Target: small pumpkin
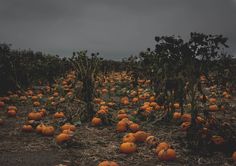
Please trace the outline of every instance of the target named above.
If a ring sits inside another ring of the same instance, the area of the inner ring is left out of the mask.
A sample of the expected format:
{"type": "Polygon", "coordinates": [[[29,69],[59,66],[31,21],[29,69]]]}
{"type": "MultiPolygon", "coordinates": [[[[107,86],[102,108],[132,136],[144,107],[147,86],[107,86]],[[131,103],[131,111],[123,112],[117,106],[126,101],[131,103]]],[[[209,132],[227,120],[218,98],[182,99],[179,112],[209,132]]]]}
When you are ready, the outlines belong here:
{"type": "Polygon", "coordinates": [[[185,131],[190,127],[191,123],[189,122],[183,122],[181,125],[181,130],[184,131],[185,131]]]}
{"type": "Polygon", "coordinates": [[[55,130],[53,126],[46,126],[42,128],[42,134],[45,136],[50,136],[54,135],[55,130]]]}
{"type": "Polygon", "coordinates": [[[76,130],[76,126],[69,123],[67,123],[62,126],[61,127],[62,132],[64,130],[68,130],[75,131],[76,130]]]}
{"type": "Polygon", "coordinates": [[[136,140],[136,139],[133,133],[129,133],[127,134],[123,137],[122,142],[125,142],[123,143],[128,142],[135,142],[136,140]]]}
{"type": "Polygon", "coordinates": [[[11,117],[15,117],[16,115],[16,110],[11,109],[7,111],[8,116],[11,117]]]}
{"type": "Polygon", "coordinates": [[[54,118],[58,119],[59,118],[64,118],[65,116],[63,112],[57,112],[54,114],[54,118]]]}
{"type": "Polygon", "coordinates": [[[102,124],[102,120],[100,118],[94,117],[92,120],[92,124],[93,126],[97,126],[102,124]]]}
{"type": "Polygon", "coordinates": [[[125,132],[127,129],[127,123],[123,121],[119,121],[117,124],[116,129],[118,132],[125,132]]]}
{"type": "Polygon", "coordinates": [[[0,118],[0,126],[4,124],[4,120],[0,118]]]}
{"type": "Polygon", "coordinates": [[[100,165],[97,166],[119,166],[116,162],[112,161],[104,161],[98,164],[100,165]]]}
{"type": "Polygon", "coordinates": [[[128,115],[126,114],[118,114],[117,118],[120,120],[125,119],[123,118],[128,118],[128,115]]]}
{"type": "Polygon", "coordinates": [[[136,143],[135,145],[133,142],[125,142],[127,143],[122,143],[120,146],[120,152],[122,153],[131,154],[129,153],[134,153],[137,149],[136,143]]]}
{"type": "Polygon", "coordinates": [[[134,135],[136,139],[137,142],[143,142],[147,139],[148,135],[146,132],[142,131],[137,131],[134,135]]]}
{"type": "Polygon", "coordinates": [[[0,101],[0,107],[4,107],[5,103],[2,101],[0,101]]]}
{"type": "Polygon", "coordinates": [[[36,132],[41,134],[44,127],[47,127],[43,124],[39,124],[36,128],[36,132]]]}
{"type": "Polygon", "coordinates": [[[137,123],[133,123],[129,125],[130,130],[133,132],[138,132],[136,131],[140,130],[140,127],[137,123]]]}
{"type": "Polygon", "coordinates": [[[42,114],[39,112],[30,112],[28,115],[28,119],[31,120],[36,120],[37,121],[42,119],[42,114]]]}
{"type": "Polygon", "coordinates": [[[33,131],[33,127],[30,125],[23,125],[22,130],[24,132],[32,132],[33,131]]]}
{"type": "Polygon", "coordinates": [[[70,135],[65,133],[62,133],[56,136],[56,142],[57,144],[61,144],[71,139],[70,135]]]}
{"type": "Polygon", "coordinates": [[[236,164],[236,150],[232,155],[232,159],[236,164]]]}
{"type": "Polygon", "coordinates": [[[192,118],[191,114],[187,113],[183,114],[181,118],[183,122],[190,122],[191,120],[191,116],[192,118]]]}
{"type": "Polygon", "coordinates": [[[158,158],[163,161],[169,161],[177,159],[176,158],[176,153],[174,149],[165,149],[161,150],[158,154],[158,158]]]}
{"type": "Polygon", "coordinates": [[[33,101],[33,106],[38,107],[41,105],[40,102],[36,101],[34,103],[33,101]]]}
{"type": "Polygon", "coordinates": [[[209,111],[210,111],[214,112],[219,110],[218,106],[215,104],[209,106],[209,111]]]}
{"type": "Polygon", "coordinates": [[[161,142],[161,144],[160,142],[156,148],[156,154],[158,155],[159,152],[164,149],[168,149],[170,147],[168,143],[165,142],[161,142]]]}
{"type": "Polygon", "coordinates": [[[173,117],[174,120],[177,120],[181,118],[181,113],[179,112],[174,112],[173,117]]]}

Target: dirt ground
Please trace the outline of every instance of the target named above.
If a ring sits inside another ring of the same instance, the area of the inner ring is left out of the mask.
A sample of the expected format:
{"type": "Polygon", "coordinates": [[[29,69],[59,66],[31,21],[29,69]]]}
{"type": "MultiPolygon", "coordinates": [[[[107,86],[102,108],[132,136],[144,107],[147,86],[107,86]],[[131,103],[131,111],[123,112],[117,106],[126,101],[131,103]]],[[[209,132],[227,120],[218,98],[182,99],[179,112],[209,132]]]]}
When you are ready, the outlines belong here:
{"type": "MultiPolygon", "coordinates": [[[[125,133],[117,133],[114,126],[109,126],[93,127],[88,124],[83,124],[78,126],[76,136],[73,142],[67,145],[59,146],[54,142],[54,137],[44,137],[35,133],[25,133],[21,132],[21,127],[25,120],[25,116],[29,110],[24,107],[20,107],[18,112],[20,112],[17,118],[5,118],[5,124],[0,127],[0,166],[54,166],[58,165],[63,166],[96,166],[100,162],[104,160],[114,160],[122,166],[147,166],[170,165],[194,165],[233,165],[230,154],[220,152],[194,153],[190,151],[187,147],[185,139],[185,133],[178,131],[178,127],[175,123],[167,124],[151,125],[147,126],[147,125],[142,126],[142,130],[149,132],[161,140],[164,140],[170,143],[177,152],[177,160],[170,162],[163,162],[159,161],[154,152],[154,149],[148,148],[144,143],[138,144],[138,152],[129,155],[123,154],[119,152],[119,147],[122,138],[125,133]]],[[[229,118],[235,117],[235,112],[227,115],[229,118]]],[[[236,124],[235,118],[232,123],[236,124]]]]}

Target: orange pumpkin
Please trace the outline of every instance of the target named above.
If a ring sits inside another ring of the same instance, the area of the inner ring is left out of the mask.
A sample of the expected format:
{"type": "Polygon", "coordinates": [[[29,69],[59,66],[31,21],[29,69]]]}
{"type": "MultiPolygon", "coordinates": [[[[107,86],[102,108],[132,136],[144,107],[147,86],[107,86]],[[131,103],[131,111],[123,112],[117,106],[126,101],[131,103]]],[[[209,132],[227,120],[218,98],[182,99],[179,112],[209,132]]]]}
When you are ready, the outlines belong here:
{"type": "Polygon", "coordinates": [[[37,120],[35,121],[40,120],[42,119],[42,114],[39,112],[30,112],[28,115],[28,119],[31,120],[37,120]]]}
{"type": "Polygon", "coordinates": [[[4,120],[0,118],[0,126],[4,124],[4,120]]]}
{"type": "Polygon", "coordinates": [[[47,127],[43,124],[39,124],[36,128],[36,132],[41,134],[44,127],[47,127]]]}
{"type": "Polygon", "coordinates": [[[54,135],[55,130],[53,126],[46,126],[42,128],[42,134],[45,136],[50,136],[54,135]]]}
{"type": "Polygon", "coordinates": [[[92,120],[92,124],[93,126],[97,126],[102,124],[102,120],[100,118],[94,117],[92,120]]]}
{"type": "Polygon", "coordinates": [[[190,127],[191,123],[189,122],[183,122],[181,125],[181,130],[184,131],[185,131],[190,127]]]}
{"type": "Polygon", "coordinates": [[[218,106],[215,104],[209,106],[209,111],[210,111],[214,112],[219,110],[218,106]]]}
{"type": "Polygon", "coordinates": [[[0,101],[0,107],[4,107],[5,103],[2,101],[0,101]]]}
{"type": "Polygon", "coordinates": [[[160,151],[164,149],[168,149],[170,147],[168,143],[164,142],[161,142],[161,144],[160,142],[156,148],[156,154],[158,155],[160,151]]]}
{"type": "Polygon", "coordinates": [[[236,161],[236,150],[232,155],[232,159],[235,163],[236,161]]]}
{"type": "Polygon", "coordinates": [[[62,132],[64,130],[68,130],[75,131],[76,130],[76,126],[69,123],[67,123],[62,126],[61,127],[62,132]]]}
{"type": "Polygon", "coordinates": [[[136,139],[137,142],[143,142],[147,139],[148,135],[146,132],[142,131],[137,131],[134,135],[136,139]]]}
{"type": "Polygon", "coordinates": [[[191,120],[191,114],[186,113],[184,114],[183,114],[181,118],[183,122],[190,122],[191,120]]]}
{"type": "Polygon", "coordinates": [[[181,117],[181,113],[179,112],[174,112],[173,117],[174,120],[180,119],[181,117]]]}
{"type": "Polygon", "coordinates": [[[38,107],[40,106],[40,102],[36,101],[34,103],[33,101],[33,106],[38,107]]]}
{"type": "Polygon", "coordinates": [[[158,154],[158,158],[163,161],[169,161],[177,159],[176,158],[176,154],[175,150],[171,149],[165,149],[161,150],[158,154]]]}
{"type": "Polygon", "coordinates": [[[174,103],[174,108],[176,109],[180,109],[180,104],[178,103],[174,103]]]}
{"type": "Polygon", "coordinates": [[[130,130],[133,132],[137,132],[140,128],[138,124],[137,123],[133,123],[129,125],[130,130]]]}
{"type": "Polygon", "coordinates": [[[135,140],[135,137],[133,133],[129,133],[127,134],[123,137],[122,142],[125,142],[123,143],[128,142],[135,142],[136,138],[135,140]]]}
{"type": "Polygon", "coordinates": [[[112,161],[104,161],[98,164],[100,165],[97,166],[119,166],[116,162],[112,161]]]}
{"type": "Polygon", "coordinates": [[[70,135],[65,133],[62,133],[56,136],[56,142],[57,144],[61,144],[71,139],[70,135]]]}
{"type": "Polygon", "coordinates": [[[135,144],[131,142],[125,142],[127,143],[122,143],[120,146],[120,152],[128,154],[133,153],[137,150],[136,144],[135,144]]]}
{"type": "Polygon", "coordinates": [[[212,140],[214,144],[219,145],[224,143],[225,142],[223,137],[214,135],[215,136],[212,136],[211,140],[212,140]]]}
{"type": "Polygon", "coordinates": [[[32,132],[33,131],[33,127],[30,125],[23,125],[22,130],[24,132],[32,132]]]}
{"type": "Polygon", "coordinates": [[[117,123],[116,130],[119,132],[125,132],[127,129],[127,123],[124,121],[120,121],[117,123]]]}
{"type": "Polygon", "coordinates": [[[65,116],[63,112],[57,112],[54,114],[54,118],[58,119],[59,118],[64,118],[65,116]]]}
{"type": "Polygon", "coordinates": [[[118,114],[117,118],[120,120],[126,118],[128,118],[128,115],[126,114],[118,114]]]}
{"type": "Polygon", "coordinates": [[[8,116],[11,117],[15,117],[16,115],[16,110],[11,109],[7,111],[8,116]]]}

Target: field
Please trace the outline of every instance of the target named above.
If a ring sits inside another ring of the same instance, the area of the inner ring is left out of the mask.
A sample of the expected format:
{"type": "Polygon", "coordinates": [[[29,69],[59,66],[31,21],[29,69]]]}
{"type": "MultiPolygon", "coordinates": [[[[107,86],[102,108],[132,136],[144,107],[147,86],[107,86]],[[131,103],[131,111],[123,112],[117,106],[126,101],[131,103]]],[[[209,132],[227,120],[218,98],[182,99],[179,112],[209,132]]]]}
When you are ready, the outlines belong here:
{"type": "Polygon", "coordinates": [[[122,61],[105,60],[100,58],[98,54],[87,55],[87,51],[75,52],[71,58],[62,58],[29,51],[17,51],[4,44],[0,48],[1,57],[0,66],[0,73],[1,79],[0,88],[0,165],[7,166],[15,165],[20,166],[44,165],[65,166],[76,165],[87,166],[118,166],[191,165],[234,165],[236,161],[236,99],[235,76],[235,59],[227,54],[220,51],[219,44],[224,48],[226,40],[221,36],[192,33],[190,41],[185,42],[181,39],[173,37],[155,37],[157,44],[154,50],[148,49],[137,56],[132,56],[122,61]]]}

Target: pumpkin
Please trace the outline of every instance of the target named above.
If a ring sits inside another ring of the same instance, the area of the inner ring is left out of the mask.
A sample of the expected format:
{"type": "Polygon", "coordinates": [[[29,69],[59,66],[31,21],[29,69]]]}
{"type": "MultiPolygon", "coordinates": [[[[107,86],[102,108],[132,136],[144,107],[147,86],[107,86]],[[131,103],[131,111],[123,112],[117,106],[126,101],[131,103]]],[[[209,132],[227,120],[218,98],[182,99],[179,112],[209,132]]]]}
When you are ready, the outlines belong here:
{"type": "Polygon", "coordinates": [[[151,96],[149,100],[151,101],[149,102],[154,102],[155,100],[155,96],[151,96]]]}
{"type": "Polygon", "coordinates": [[[152,147],[156,146],[158,143],[158,139],[154,136],[148,136],[145,141],[146,144],[152,147]]]}
{"type": "Polygon", "coordinates": [[[107,114],[108,112],[108,110],[103,109],[99,109],[101,110],[97,111],[97,114],[107,114]]]}
{"type": "Polygon", "coordinates": [[[16,110],[11,109],[7,111],[8,116],[11,117],[15,117],[16,115],[16,110]]]}
{"type": "Polygon", "coordinates": [[[137,132],[140,128],[138,124],[137,123],[133,123],[129,125],[130,130],[133,132],[137,132]]]}
{"type": "Polygon", "coordinates": [[[41,120],[42,118],[42,114],[39,112],[30,112],[28,115],[28,119],[33,120],[41,120]]]}
{"type": "Polygon", "coordinates": [[[33,101],[33,106],[38,107],[40,106],[40,102],[36,101],[34,103],[33,101]]]}
{"type": "Polygon", "coordinates": [[[39,110],[39,114],[40,113],[42,117],[46,115],[46,109],[43,108],[39,110]]]}
{"type": "Polygon", "coordinates": [[[215,104],[209,106],[209,111],[210,111],[214,112],[219,110],[218,106],[215,104]]]}
{"type": "Polygon", "coordinates": [[[140,99],[136,97],[132,99],[133,104],[134,103],[137,103],[139,100],[140,99]]]}
{"type": "Polygon", "coordinates": [[[131,154],[129,153],[134,153],[137,149],[136,143],[135,145],[133,142],[125,142],[127,143],[122,143],[120,146],[120,152],[122,153],[131,154]]]}
{"type": "Polygon", "coordinates": [[[127,129],[127,123],[124,121],[120,121],[117,123],[116,130],[119,132],[125,132],[127,129]]]}
{"type": "Polygon", "coordinates": [[[41,134],[44,127],[47,127],[43,124],[39,124],[36,128],[36,132],[41,134]]]}
{"type": "Polygon", "coordinates": [[[174,103],[174,105],[173,105],[175,109],[180,109],[180,104],[178,103],[174,103]]]}
{"type": "Polygon", "coordinates": [[[0,126],[4,124],[4,120],[0,118],[0,126]]]}
{"type": "Polygon", "coordinates": [[[57,144],[61,144],[71,139],[70,135],[65,133],[62,133],[56,136],[56,142],[57,144]]]}
{"type": "Polygon", "coordinates": [[[126,114],[118,114],[117,118],[120,120],[126,118],[128,118],[128,115],[126,114]]]}
{"type": "Polygon", "coordinates": [[[173,119],[176,120],[181,118],[181,113],[179,112],[174,112],[173,115],[173,119]]]}
{"type": "Polygon", "coordinates": [[[189,122],[183,122],[181,125],[181,130],[184,131],[185,131],[190,127],[191,123],[189,122]]]}
{"type": "Polygon", "coordinates": [[[212,140],[214,144],[219,145],[224,143],[224,138],[223,137],[214,135],[215,136],[212,136],[211,140],[212,140]]]}
{"type": "Polygon", "coordinates": [[[17,107],[15,106],[8,106],[8,110],[13,110],[17,111],[17,107]]]}
{"type": "Polygon", "coordinates": [[[74,131],[68,130],[63,130],[62,133],[70,135],[73,135],[74,133],[74,131]]]}
{"type": "Polygon", "coordinates": [[[210,97],[209,102],[212,104],[216,103],[217,99],[216,101],[216,98],[211,98],[210,97]]]}
{"type": "Polygon", "coordinates": [[[119,166],[116,162],[112,161],[104,161],[98,164],[100,165],[97,166],[119,166]]]}
{"type": "Polygon", "coordinates": [[[65,116],[63,112],[57,112],[54,114],[54,118],[58,119],[59,118],[64,118],[65,116]]]}
{"type": "Polygon", "coordinates": [[[177,159],[176,158],[176,154],[175,150],[171,149],[165,149],[161,150],[158,154],[158,158],[163,161],[168,161],[177,159]]]}
{"type": "Polygon", "coordinates": [[[135,140],[135,137],[133,133],[129,133],[127,134],[123,137],[122,142],[125,142],[123,143],[128,142],[135,142],[136,138],[135,140]]]}
{"type": "Polygon", "coordinates": [[[42,128],[42,134],[45,136],[50,136],[54,135],[55,130],[53,126],[46,126],[42,128]]]}
{"type": "Polygon", "coordinates": [[[97,126],[102,124],[102,120],[100,118],[94,117],[92,120],[92,124],[93,126],[97,126]]]}
{"type": "Polygon", "coordinates": [[[191,120],[191,114],[186,113],[184,114],[183,114],[181,118],[183,122],[190,122],[191,120]]]}
{"type": "Polygon", "coordinates": [[[0,107],[4,107],[5,103],[2,101],[0,101],[0,107]]]}
{"type": "Polygon", "coordinates": [[[124,109],[122,109],[118,111],[118,114],[125,114],[126,112],[126,110],[124,109]]]}
{"type": "Polygon", "coordinates": [[[33,127],[30,125],[23,125],[22,130],[24,132],[32,132],[33,131],[33,127]]]}
{"type": "Polygon", "coordinates": [[[158,155],[160,151],[164,149],[168,149],[170,147],[168,143],[164,142],[161,142],[161,144],[160,142],[156,148],[156,154],[158,155]]]}
{"type": "Polygon", "coordinates": [[[75,131],[76,130],[76,126],[69,123],[67,123],[62,126],[61,127],[62,132],[64,130],[68,130],[75,131]]]}
{"type": "Polygon", "coordinates": [[[232,159],[235,163],[236,161],[236,150],[232,155],[232,159]]]}
{"type": "Polygon", "coordinates": [[[148,134],[146,132],[142,131],[137,131],[134,135],[136,139],[137,142],[144,142],[148,136],[148,134]]]}

